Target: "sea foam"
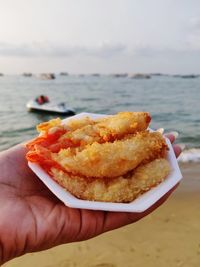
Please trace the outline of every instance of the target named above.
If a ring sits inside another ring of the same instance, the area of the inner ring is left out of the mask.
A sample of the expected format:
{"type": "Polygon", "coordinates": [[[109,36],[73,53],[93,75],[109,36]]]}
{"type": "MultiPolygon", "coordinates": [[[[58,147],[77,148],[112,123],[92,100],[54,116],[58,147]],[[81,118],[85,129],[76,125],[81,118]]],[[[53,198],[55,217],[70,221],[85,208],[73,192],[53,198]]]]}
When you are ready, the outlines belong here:
{"type": "Polygon", "coordinates": [[[188,149],[183,151],[179,157],[178,160],[180,162],[200,162],[200,148],[191,148],[193,149],[188,149]]]}

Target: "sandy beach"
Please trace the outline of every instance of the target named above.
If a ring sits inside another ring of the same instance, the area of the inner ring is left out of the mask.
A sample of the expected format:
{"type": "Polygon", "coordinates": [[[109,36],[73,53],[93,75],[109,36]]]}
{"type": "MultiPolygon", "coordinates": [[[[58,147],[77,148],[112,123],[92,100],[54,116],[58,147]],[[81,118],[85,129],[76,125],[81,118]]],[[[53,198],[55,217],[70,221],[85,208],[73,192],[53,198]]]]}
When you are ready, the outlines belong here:
{"type": "Polygon", "coordinates": [[[179,187],[165,204],[150,215],[142,220],[136,223],[105,234],[90,240],[78,243],[64,245],[42,252],[29,254],[13,260],[3,265],[6,267],[21,267],[30,266],[51,267],[55,266],[60,267],[73,267],[77,266],[86,267],[118,267],[122,266],[131,267],[141,267],[145,266],[154,267],[169,267],[189,267],[200,267],[200,176],[200,163],[181,164],[181,168],[184,178],[179,187]]]}
{"type": "MultiPolygon", "coordinates": [[[[62,245],[47,250],[27,254],[5,263],[2,267],[200,267],[200,13],[200,1],[145,0],[75,1],[8,0],[0,2],[0,180],[0,258],[4,259],[24,251],[47,247],[65,240],[82,239],[87,231],[89,237],[103,225],[107,230],[113,222],[120,224],[121,218],[111,217],[111,222],[106,213],[100,223],[98,211],[93,225],[92,212],[68,209],[41,184],[40,178],[32,176],[27,166],[27,160],[39,164],[43,169],[32,167],[47,185],[51,184],[61,197],[66,197],[45,174],[48,174],[64,185],[63,177],[68,177],[70,182],[66,187],[75,195],[83,199],[115,199],[127,201],[132,200],[132,192],[126,189],[130,185],[137,195],[138,186],[150,188],[148,175],[154,185],[161,175],[150,175],[161,166],[163,179],[168,172],[167,162],[154,162],[148,166],[150,170],[135,167],[165,156],[165,146],[158,136],[148,136],[145,129],[158,131],[165,135],[170,133],[176,137],[173,144],[180,145],[182,152],[179,156],[179,163],[184,178],[163,205],[144,218],[137,222],[103,234],[90,240],[62,245]],[[99,125],[86,119],[63,126],[48,122],[56,118],[73,120],[72,114],[88,117],[95,115],[111,116],[122,112],[149,112],[144,116],[136,115],[137,119],[124,115],[99,125]],[[24,159],[24,151],[15,145],[26,144],[29,152],[24,159]],[[121,177],[131,177],[133,169],[135,177],[143,177],[138,181],[126,180],[121,177]],[[101,181],[92,181],[95,177],[101,181]]],[[[152,204],[149,197],[146,203],[139,202],[137,207],[141,210],[141,204],[152,204]]],[[[170,160],[171,172],[174,166],[169,153],[166,158],[170,160]]],[[[149,194],[154,203],[157,195],[149,194]]],[[[171,178],[163,185],[170,186],[171,178]]],[[[165,187],[160,186],[161,192],[165,192],[165,187]]],[[[80,206],[88,202],[79,202],[80,206]]]]}

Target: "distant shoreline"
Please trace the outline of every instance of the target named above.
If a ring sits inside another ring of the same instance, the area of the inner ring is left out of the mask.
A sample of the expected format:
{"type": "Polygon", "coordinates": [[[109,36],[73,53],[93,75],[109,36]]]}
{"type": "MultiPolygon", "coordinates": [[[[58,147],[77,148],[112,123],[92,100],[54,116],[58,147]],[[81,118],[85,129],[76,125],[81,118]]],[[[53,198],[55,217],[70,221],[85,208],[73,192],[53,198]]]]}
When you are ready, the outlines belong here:
{"type": "Polygon", "coordinates": [[[104,73],[100,72],[90,73],[72,73],[66,72],[60,71],[62,72],[57,71],[53,71],[33,72],[25,71],[21,73],[12,73],[0,72],[0,77],[7,76],[14,76],[35,77],[39,77],[43,74],[53,74],[56,76],[68,76],[89,77],[87,76],[95,77],[99,77],[104,76],[116,78],[126,78],[144,79],[154,77],[163,77],[161,76],[168,77],[180,78],[189,79],[198,78],[200,77],[200,73],[168,73],[140,72],[116,72],[104,73]]]}

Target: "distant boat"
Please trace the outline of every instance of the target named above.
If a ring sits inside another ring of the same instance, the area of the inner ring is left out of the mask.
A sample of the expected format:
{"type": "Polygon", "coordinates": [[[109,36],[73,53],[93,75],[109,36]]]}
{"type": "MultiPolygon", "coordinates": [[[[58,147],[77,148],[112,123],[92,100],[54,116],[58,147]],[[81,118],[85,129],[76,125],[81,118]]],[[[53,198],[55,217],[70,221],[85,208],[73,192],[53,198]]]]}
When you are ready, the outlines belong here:
{"type": "Polygon", "coordinates": [[[192,75],[181,75],[181,78],[198,78],[200,76],[198,75],[190,74],[192,75]]]}
{"type": "Polygon", "coordinates": [[[2,73],[0,73],[0,76],[4,76],[4,74],[2,73]]]}
{"type": "Polygon", "coordinates": [[[117,74],[112,74],[113,77],[118,78],[123,78],[128,76],[128,74],[126,73],[115,73],[117,74]]]}
{"type": "Polygon", "coordinates": [[[60,76],[68,76],[69,75],[68,72],[60,72],[60,76]]]}
{"type": "Polygon", "coordinates": [[[41,79],[46,80],[51,80],[56,78],[55,74],[53,73],[42,73],[40,76],[41,79]]]}
{"type": "Polygon", "coordinates": [[[167,74],[159,73],[152,73],[149,75],[154,76],[169,76],[167,74]]]}
{"type": "Polygon", "coordinates": [[[138,73],[130,75],[129,76],[130,78],[135,79],[150,79],[151,77],[151,75],[147,74],[138,73]]]}
{"type": "Polygon", "coordinates": [[[75,114],[75,110],[67,106],[68,105],[64,102],[58,103],[48,102],[40,103],[38,102],[38,98],[31,100],[26,104],[28,111],[38,112],[47,113],[55,114],[66,115],[73,115],[75,114]]]}
{"type": "Polygon", "coordinates": [[[200,75],[190,74],[184,75],[176,74],[178,75],[173,75],[173,77],[180,78],[190,79],[191,78],[198,78],[200,75]]]}
{"type": "Polygon", "coordinates": [[[32,73],[23,73],[22,75],[25,77],[32,77],[32,73]]]}
{"type": "Polygon", "coordinates": [[[94,73],[92,74],[91,75],[91,76],[98,77],[101,75],[98,73],[94,73]]]}

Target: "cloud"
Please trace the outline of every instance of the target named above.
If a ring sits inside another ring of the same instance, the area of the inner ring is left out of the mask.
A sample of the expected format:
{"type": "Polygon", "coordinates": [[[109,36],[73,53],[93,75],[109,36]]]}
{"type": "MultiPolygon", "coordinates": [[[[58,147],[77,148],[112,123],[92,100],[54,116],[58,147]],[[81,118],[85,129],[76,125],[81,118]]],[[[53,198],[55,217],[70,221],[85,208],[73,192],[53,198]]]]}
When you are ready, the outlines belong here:
{"type": "Polygon", "coordinates": [[[141,43],[137,44],[133,49],[133,53],[135,56],[146,57],[166,57],[164,58],[170,57],[170,59],[174,57],[175,58],[183,56],[183,57],[187,57],[196,55],[199,59],[200,53],[200,18],[198,17],[193,17],[188,20],[187,20],[183,31],[181,36],[180,34],[180,38],[173,42],[168,41],[172,43],[166,44],[161,42],[152,44],[148,43],[145,44],[141,43]]]}
{"type": "Polygon", "coordinates": [[[62,45],[58,45],[47,43],[40,43],[22,44],[18,44],[0,43],[0,56],[19,57],[61,57],[80,56],[84,56],[107,57],[111,57],[120,54],[124,53],[127,49],[125,45],[121,44],[117,44],[103,43],[98,46],[74,46],[62,45]]]}
{"type": "Polygon", "coordinates": [[[99,46],[95,48],[88,50],[88,55],[96,55],[102,57],[114,56],[115,55],[121,54],[127,51],[127,47],[125,45],[121,44],[116,44],[104,43],[99,46]]]}
{"type": "Polygon", "coordinates": [[[186,43],[188,50],[193,51],[199,51],[200,49],[200,18],[198,17],[193,17],[189,19],[188,27],[186,29],[185,43],[186,43]]]}
{"type": "Polygon", "coordinates": [[[189,20],[190,29],[193,30],[198,30],[199,32],[200,28],[200,18],[198,17],[194,17],[189,20]]]}
{"type": "Polygon", "coordinates": [[[115,58],[119,56],[126,58],[142,58],[140,59],[149,58],[167,58],[174,59],[183,56],[183,57],[188,56],[186,57],[197,55],[199,58],[200,46],[200,35],[191,33],[185,41],[178,45],[178,44],[172,46],[162,45],[152,45],[148,44],[138,43],[129,47],[123,44],[115,44],[107,42],[103,42],[102,44],[95,46],[76,46],[62,45],[52,44],[47,42],[39,43],[38,42],[32,43],[16,44],[6,43],[0,42],[0,57],[37,58],[53,58],[82,57],[84,56],[94,58],[102,59],[115,58]]]}
{"type": "Polygon", "coordinates": [[[148,45],[148,44],[135,47],[132,52],[134,56],[145,57],[155,57],[153,58],[161,57],[166,58],[170,57],[175,59],[176,57],[183,56],[192,56],[196,54],[199,58],[200,54],[200,35],[191,35],[191,36],[187,38],[184,42],[175,44],[173,45],[148,45]]]}
{"type": "Polygon", "coordinates": [[[189,49],[193,51],[195,51],[200,52],[200,32],[197,34],[198,33],[194,34],[194,33],[189,35],[188,37],[188,41],[187,41],[189,49]]]}
{"type": "Polygon", "coordinates": [[[181,47],[181,48],[161,46],[160,47],[156,46],[155,47],[151,46],[145,46],[135,49],[135,55],[139,56],[148,57],[161,57],[165,56],[165,57],[178,55],[183,53],[190,52],[188,49],[181,47]]]}

